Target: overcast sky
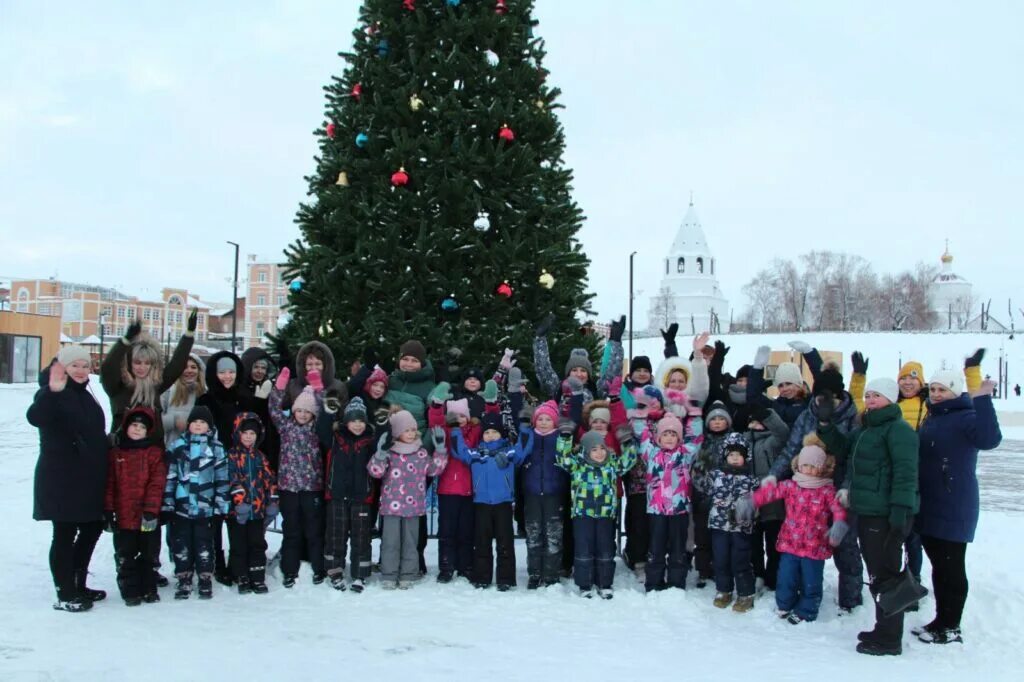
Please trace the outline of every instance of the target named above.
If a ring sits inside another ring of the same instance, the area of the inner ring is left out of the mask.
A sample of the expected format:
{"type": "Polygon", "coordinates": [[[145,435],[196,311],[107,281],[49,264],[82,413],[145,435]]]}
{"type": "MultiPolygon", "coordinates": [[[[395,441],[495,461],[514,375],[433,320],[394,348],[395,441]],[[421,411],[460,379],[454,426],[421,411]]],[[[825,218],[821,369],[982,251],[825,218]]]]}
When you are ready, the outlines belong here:
{"type": "MultiPolygon", "coordinates": [[[[691,190],[733,308],[743,308],[742,285],[772,258],[824,247],[861,254],[883,272],[938,260],[949,237],[957,271],[994,299],[993,314],[1005,318],[1006,299],[1020,292],[1021,212],[1016,202],[1024,187],[1024,45],[1018,36],[1024,13],[1020,2],[728,2],[536,0],[539,34],[547,40],[550,82],[562,88],[568,164],[575,169],[575,196],[588,218],[580,236],[592,261],[591,280],[601,318],[625,311],[628,299],[627,255],[637,250],[637,328],[646,326],[646,297],[658,289],[658,263],[678,230],[691,190]]],[[[292,221],[317,149],[312,131],[323,123],[323,85],[344,68],[336,52],[349,48],[360,2],[353,0],[266,2],[89,3],[0,0],[0,276],[47,277],[107,285],[150,298],[163,286],[184,286],[208,300],[230,300],[232,250],[224,240],[240,241],[243,253],[276,254],[299,233],[292,221]]]]}

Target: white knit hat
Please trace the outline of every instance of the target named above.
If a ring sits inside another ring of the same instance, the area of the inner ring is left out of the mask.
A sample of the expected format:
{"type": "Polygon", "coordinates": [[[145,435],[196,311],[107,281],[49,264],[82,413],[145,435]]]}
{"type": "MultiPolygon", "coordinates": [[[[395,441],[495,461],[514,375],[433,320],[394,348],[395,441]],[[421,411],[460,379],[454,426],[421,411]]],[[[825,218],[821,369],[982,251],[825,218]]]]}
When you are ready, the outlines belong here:
{"type": "Polygon", "coordinates": [[[83,360],[91,365],[91,354],[85,347],[77,345],[67,345],[60,350],[57,355],[57,359],[62,365],[67,366],[76,361],[83,360]]]}
{"type": "Polygon", "coordinates": [[[940,384],[956,395],[960,395],[964,389],[964,381],[962,373],[954,370],[946,369],[935,371],[929,380],[929,384],[940,384]]]}
{"type": "Polygon", "coordinates": [[[783,362],[777,367],[773,381],[775,387],[779,387],[783,383],[791,383],[800,386],[804,383],[803,377],[799,367],[795,364],[791,362],[783,362]]]}
{"type": "Polygon", "coordinates": [[[899,396],[899,387],[896,381],[887,377],[881,377],[872,380],[865,386],[865,393],[870,392],[878,393],[888,399],[890,403],[894,403],[898,402],[899,396]]]}

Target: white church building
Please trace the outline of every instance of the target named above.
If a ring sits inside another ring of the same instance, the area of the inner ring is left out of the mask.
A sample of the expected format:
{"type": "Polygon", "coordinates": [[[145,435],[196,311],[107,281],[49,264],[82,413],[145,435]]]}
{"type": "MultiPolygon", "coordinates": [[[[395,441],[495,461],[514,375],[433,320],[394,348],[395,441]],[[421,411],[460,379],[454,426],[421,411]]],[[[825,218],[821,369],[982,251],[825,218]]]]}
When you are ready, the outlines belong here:
{"type": "Polygon", "coordinates": [[[691,197],[689,207],[668,253],[661,264],[662,277],[658,292],[651,296],[648,314],[648,328],[652,335],[676,321],[679,325],[681,335],[690,335],[707,330],[717,334],[729,332],[730,314],[729,303],[722,293],[716,274],[716,261],[710,249],[691,197]]]}
{"type": "Polygon", "coordinates": [[[929,286],[929,298],[930,308],[935,315],[935,330],[1009,331],[1007,327],[993,317],[987,316],[983,321],[981,311],[981,301],[976,299],[971,281],[953,271],[953,256],[949,250],[949,243],[947,239],[945,251],[941,257],[941,267],[939,272],[933,279],[929,286]]]}

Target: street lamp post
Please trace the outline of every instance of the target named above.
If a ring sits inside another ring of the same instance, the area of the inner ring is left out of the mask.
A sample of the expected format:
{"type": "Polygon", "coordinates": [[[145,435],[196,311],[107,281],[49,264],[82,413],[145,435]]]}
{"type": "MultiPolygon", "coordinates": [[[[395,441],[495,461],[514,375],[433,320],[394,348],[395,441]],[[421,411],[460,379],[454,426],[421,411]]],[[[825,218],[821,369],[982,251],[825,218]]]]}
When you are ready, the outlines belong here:
{"type": "Polygon", "coordinates": [[[237,318],[238,282],[239,254],[239,245],[231,241],[225,242],[235,247],[234,248],[235,255],[234,260],[234,274],[232,282],[233,288],[232,325],[231,348],[233,354],[236,350],[237,318]]]}
{"type": "Polygon", "coordinates": [[[99,318],[99,330],[100,346],[99,350],[100,362],[102,364],[104,357],[104,349],[105,329],[106,315],[102,313],[99,318]]]}
{"type": "Polygon", "coordinates": [[[634,258],[637,252],[635,251],[629,255],[629,306],[628,311],[629,337],[628,341],[629,349],[629,360],[631,363],[633,356],[633,312],[634,290],[634,258]]]}

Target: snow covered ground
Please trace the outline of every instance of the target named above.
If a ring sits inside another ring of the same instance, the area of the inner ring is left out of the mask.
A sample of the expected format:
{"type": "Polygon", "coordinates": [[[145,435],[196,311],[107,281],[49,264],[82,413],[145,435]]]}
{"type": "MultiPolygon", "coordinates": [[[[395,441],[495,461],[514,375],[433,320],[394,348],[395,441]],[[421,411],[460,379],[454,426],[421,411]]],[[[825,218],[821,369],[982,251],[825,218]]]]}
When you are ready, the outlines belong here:
{"type": "MultiPolygon", "coordinates": [[[[270,595],[242,597],[219,585],[212,601],[173,602],[170,589],[163,589],[163,603],[128,609],[116,596],[110,535],[102,537],[92,564],[92,585],[107,589],[111,596],[87,614],[58,613],[49,608],[54,596],[47,567],[49,525],[31,521],[32,480],[38,435],[23,419],[35,387],[0,385],[0,462],[10,485],[0,497],[0,515],[8,522],[0,536],[0,609],[5,621],[0,629],[0,680],[209,680],[241,675],[263,679],[450,679],[469,676],[475,679],[731,679],[735,678],[865,680],[872,679],[1017,680],[1024,665],[1024,577],[1019,570],[1024,554],[1019,531],[1024,518],[1024,433],[982,458],[983,512],[977,541],[968,552],[971,591],[964,622],[966,645],[937,648],[906,637],[903,658],[874,659],[855,654],[856,633],[873,622],[868,609],[840,619],[835,608],[835,573],[830,564],[820,621],[794,627],[776,619],[771,595],[759,599],[753,612],[743,615],[713,609],[711,589],[643,595],[642,586],[620,565],[613,602],[581,600],[570,585],[526,593],[525,545],[516,543],[520,588],[509,594],[476,591],[466,584],[436,585],[431,577],[408,592],[383,592],[372,583],[364,594],[337,593],[325,585],[313,586],[305,567],[298,586],[287,592],[273,575],[270,595]]],[[[930,620],[934,603],[926,599],[921,612],[908,617],[909,626],[930,620]]],[[[437,554],[432,544],[427,553],[432,563],[437,554]]],[[[280,538],[272,535],[272,551],[280,538]]]]}

